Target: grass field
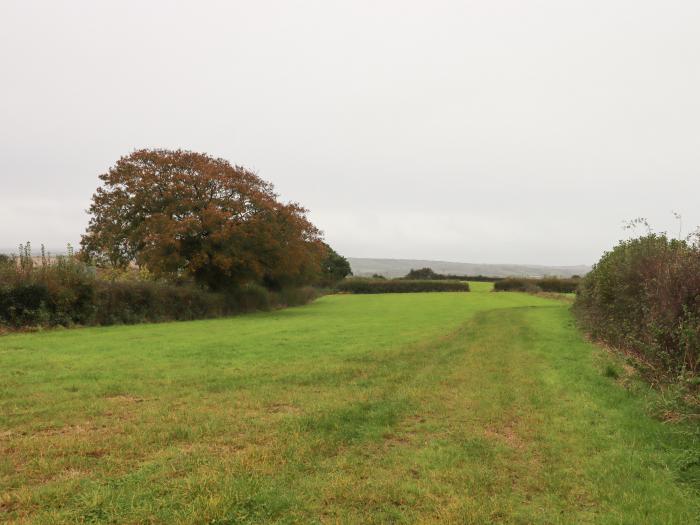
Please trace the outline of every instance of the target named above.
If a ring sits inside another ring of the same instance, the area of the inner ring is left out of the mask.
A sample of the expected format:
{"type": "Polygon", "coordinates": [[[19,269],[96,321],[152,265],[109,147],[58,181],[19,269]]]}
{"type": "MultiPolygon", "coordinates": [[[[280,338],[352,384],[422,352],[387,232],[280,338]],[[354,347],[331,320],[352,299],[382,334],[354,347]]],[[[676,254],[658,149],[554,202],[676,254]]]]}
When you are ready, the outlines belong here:
{"type": "Polygon", "coordinates": [[[604,373],[608,366],[622,366],[612,357],[580,339],[565,303],[519,293],[487,293],[490,283],[472,283],[472,293],[454,293],[327,296],[308,306],[236,318],[178,323],[56,331],[0,337],[0,522],[17,523],[509,523],[690,524],[700,519],[700,452],[694,428],[653,420],[648,408],[656,393],[625,387],[604,373]]]}

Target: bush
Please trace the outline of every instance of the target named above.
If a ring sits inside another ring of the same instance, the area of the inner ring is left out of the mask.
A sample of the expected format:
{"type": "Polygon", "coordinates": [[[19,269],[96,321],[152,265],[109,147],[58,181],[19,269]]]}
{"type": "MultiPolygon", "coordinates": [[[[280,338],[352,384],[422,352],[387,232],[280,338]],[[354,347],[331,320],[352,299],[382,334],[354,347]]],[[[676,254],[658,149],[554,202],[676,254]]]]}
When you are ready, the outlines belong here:
{"type": "Polygon", "coordinates": [[[581,281],[579,278],[568,278],[546,277],[537,279],[533,278],[509,277],[494,282],[494,291],[517,291],[531,293],[543,292],[564,293],[572,293],[576,292],[581,281]]]}
{"type": "Polygon", "coordinates": [[[448,292],[452,291],[465,292],[469,292],[469,284],[457,281],[433,280],[413,280],[399,279],[393,280],[377,279],[354,278],[345,280],[338,284],[336,288],[339,292],[363,294],[384,293],[439,292],[448,292]]]}
{"type": "Polygon", "coordinates": [[[649,361],[653,362],[662,372],[673,374],[698,374],[700,354],[700,248],[685,241],[669,239],[664,235],[650,234],[646,236],[622,242],[611,251],[606,253],[584,279],[574,305],[574,311],[581,326],[594,338],[615,346],[639,352],[649,361]]]}
{"type": "Polygon", "coordinates": [[[239,312],[252,312],[258,310],[270,310],[277,301],[273,297],[278,293],[271,292],[266,288],[258,284],[250,283],[228,291],[226,295],[229,305],[239,312]]]}
{"type": "Polygon", "coordinates": [[[50,302],[50,296],[46,285],[30,283],[31,284],[21,284],[15,287],[3,286],[0,290],[0,320],[4,323],[12,326],[16,326],[40,324],[44,321],[46,308],[50,302]]]}
{"type": "Polygon", "coordinates": [[[41,264],[36,264],[31,254],[31,248],[29,244],[20,247],[20,257],[3,258],[0,262],[0,323],[11,326],[72,324],[86,322],[94,313],[94,296],[95,284],[94,273],[89,268],[75,260],[72,256],[51,258],[42,251],[40,259],[41,264]]]}
{"type": "Polygon", "coordinates": [[[320,293],[318,289],[308,286],[303,287],[291,288],[286,288],[280,291],[276,301],[279,306],[295,306],[307,304],[319,297],[320,293]]]}
{"type": "Polygon", "coordinates": [[[193,286],[180,286],[162,283],[139,281],[99,281],[97,287],[96,302],[95,300],[96,313],[90,324],[104,325],[119,324],[128,324],[174,320],[188,320],[220,316],[233,313],[234,308],[228,304],[223,295],[209,292],[193,286]]]}

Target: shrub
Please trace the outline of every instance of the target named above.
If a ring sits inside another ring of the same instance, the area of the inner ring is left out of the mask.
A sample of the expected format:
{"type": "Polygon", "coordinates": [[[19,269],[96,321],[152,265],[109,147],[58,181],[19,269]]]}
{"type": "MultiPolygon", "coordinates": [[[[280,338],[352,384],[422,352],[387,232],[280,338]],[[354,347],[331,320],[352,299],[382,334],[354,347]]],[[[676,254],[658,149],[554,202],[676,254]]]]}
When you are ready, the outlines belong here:
{"type": "Polygon", "coordinates": [[[227,291],[228,300],[230,305],[240,312],[250,312],[258,310],[269,310],[275,302],[269,290],[262,286],[254,283],[249,283],[232,290],[227,291]]]}
{"type": "Polygon", "coordinates": [[[42,323],[46,316],[46,309],[50,301],[50,297],[47,286],[43,284],[28,283],[30,284],[21,284],[13,287],[7,286],[0,287],[0,320],[4,323],[13,326],[34,325],[42,323]]]}
{"type": "Polygon", "coordinates": [[[193,286],[181,286],[164,283],[141,281],[99,281],[95,300],[96,313],[91,324],[105,325],[116,324],[128,324],[174,320],[188,320],[220,316],[235,312],[236,308],[228,302],[223,294],[212,293],[193,286]]]}
{"type": "Polygon", "coordinates": [[[87,322],[94,312],[93,302],[95,281],[94,274],[89,268],[75,260],[71,255],[64,257],[50,257],[42,250],[39,264],[35,262],[31,254],[31,245],[20,246],[20,257],[4,258],[0,263],[0,322],[10,326],[71,324],[87,322]]]}
{"type": "Polygon", "coordinates": [[[593,337],[615,346],[639,352],[648,360],[656,364],[662,372],[676,374],[688,373],[697,375],[700,356],[700,248],[685,241],[674,240],[658,234],[650,234],[642,237],[622,242],[611,251],[606,253],[584,279],[574,305],[574,311],[581,326],[593,337]]]}
{"type": "Polygon", "coordinates": [[[285,288],[279,292],[277,302],[278,306],[295,306],[307,304],[319,297],[320,293],[318,289],[308,286],[303,287],[291,288],[285,288]]]}
{"type": "Polygon", "coordinates": [[[439,292],[447,292],[452,291],[465,292],[469,292],[469,284],[457,281],[433,280],[415,280],[397,279],[395,280],[377,279],[354,278],[343,281],[337,285],[337,291],[341,292],[362,294],[385,293],[439,292]]]}

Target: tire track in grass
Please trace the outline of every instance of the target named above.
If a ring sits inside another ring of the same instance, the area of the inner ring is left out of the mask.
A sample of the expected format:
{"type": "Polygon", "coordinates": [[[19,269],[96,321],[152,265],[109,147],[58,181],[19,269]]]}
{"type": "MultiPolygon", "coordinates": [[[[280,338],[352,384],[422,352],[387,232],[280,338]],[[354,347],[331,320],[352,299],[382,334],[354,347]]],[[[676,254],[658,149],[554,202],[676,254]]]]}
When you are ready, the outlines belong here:
{"type": "Polygon", "coordinates": [[[352,404],[320,423],[321,434],[339,431],[331,422],[336,416],[352,427],[374,429],[344,442],[329,455],[313,461],[316,467],[298,482],[311,492],[316,488],[315,501],[308,509],[311,515],[324,515],[328,522],[350,522],[361,517],[363,522],[508,523],[692,523],[697,517],[697,494],[676,483],[668,469],[673,456],[665,455],[670,443],[654,441],[651,436],[671,441],[670,432],[644,412],[643,406],[621,392],[618,385],[605,381],[592,364],[596,348],[583,341],[572,326],[566,305],[493,310],[480,313],[454,332],[437,341],[416,345],[382,356],[374,372],[375,382],[393,386],[381,389],[382,399],[366,405],[352,404]],[[615,403],[626,400],[627,404],[615,411],[615,403]],[[390,407],[388,419],[379,407],[390,407]],[[634,450],[639,442],[647,443],[643,450],[634,450]]]}
{"type": "MultiPolygon", "coordinates": [[[[538,459],[527,451],[526,439],[519,436],[522,418],[514,414],[511,408],[506,411],[500,410],[509,402],[506,395],[495,412],[485,400],[495,398],[482,383],[491,380],[486,369],[499,370],[498,360],[477,357],[478,364],[465,362],[465,356],[476,353],[477,346],[505,347],[514,337],[515,325],[491,335],[484,334],[484,325],[490,321],[488,314],[479,314],[456,330],[438,339],[397,350],[373,359],[372,383],[386,385],[367,401],[349,403],[336,411],[307,417],[303,423],[309,442],[315,444],[306,451],[304,463],[317,466],[305,481],[311,486],[324,486],[323,506],[328,516],[345,516],[348,508],[365,509],[380,522],[390,516],[394,519],[413,519],[433,517],[440,520],[450,519],[450,508],[457,514],[464,511],[463,502],[473,500],[463,488],[481,486],[481,490],[516,481],[513,468],[504,470],[502,457],[512,459],[517,455],[526,460],[525,470],[532,470],[538,459]],[[345,478],[329,484],[326,478],[339,469],[345,472],[345,478]],[[327,455],[323,460],[310,456],[327,455]]],[[[504,397],[504,393],[496,390],[495,400],[504,397]]]]}

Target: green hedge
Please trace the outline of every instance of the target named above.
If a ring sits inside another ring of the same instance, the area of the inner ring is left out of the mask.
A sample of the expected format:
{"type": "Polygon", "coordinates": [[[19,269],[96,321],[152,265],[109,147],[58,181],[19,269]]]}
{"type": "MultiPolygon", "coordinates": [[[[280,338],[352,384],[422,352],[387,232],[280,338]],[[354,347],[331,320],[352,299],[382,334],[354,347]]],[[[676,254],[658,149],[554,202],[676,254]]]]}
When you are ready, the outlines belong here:
{"type": "Polygon", "coordinates": [[[516,291],[532,293],[541,292],[568,293],[575,293],[579,286],[581,280],[577,278],[558,278],[554,277],[534,278],[510,277],[494,282],[494,291],[516,291]]]}
{"type": "Polygon", "coordinates": [[[91,285],[81,286],[79,290],[60,289],[59,294],[53,294],[44,284],[32,284],[15,287],[0,287],[0,324],[14,328],[44,326],[104,325],[201,319],[306,304],[319,295],[313,288],[292,289],[272,292],[259,285],[248,285],[227,293],[212,293],[193,286],[137,281],[96,281],[91,285]],[[72,300],[66,301],[60,296],[73,295],[72,300]]]}
{"type": "Polygon", "coordinates": [[[700,246],[669,238],[664,235],[652,234],[622,242],[611,251],[606,253],[584,279],[573,308],[581,326],[594,338],[615,346],[639,352],[659,370],[674,374],[688,373],[692,375],[700,373],[700,246]]]}
{"type": "Polygon", "coordinates": [[[199,319],[305,304],[317,297],[317,291],[309,287],[284,289],[280,291],[271,291],[259,285],[249,284],[224,293],[214,293],[189,284],[175,284],[145,280],[107,280],[98,278],[90,268],[70,258],[63,258],[53,263],[36,266],[27,258],[17,260],[0,260],[0,325],[15,328],[43,326],[102,325],[199,319]]]}
{"type": "Polygon", "coordinates": [[[434,292],[469,292],[469,287],[468,283],[456,281],[434,280],[414,280],[398,279],[394,280],[353,278],[344,280],[337,285],[336,290],[340,292],[362,294],[393,293],[434,292]]]}

